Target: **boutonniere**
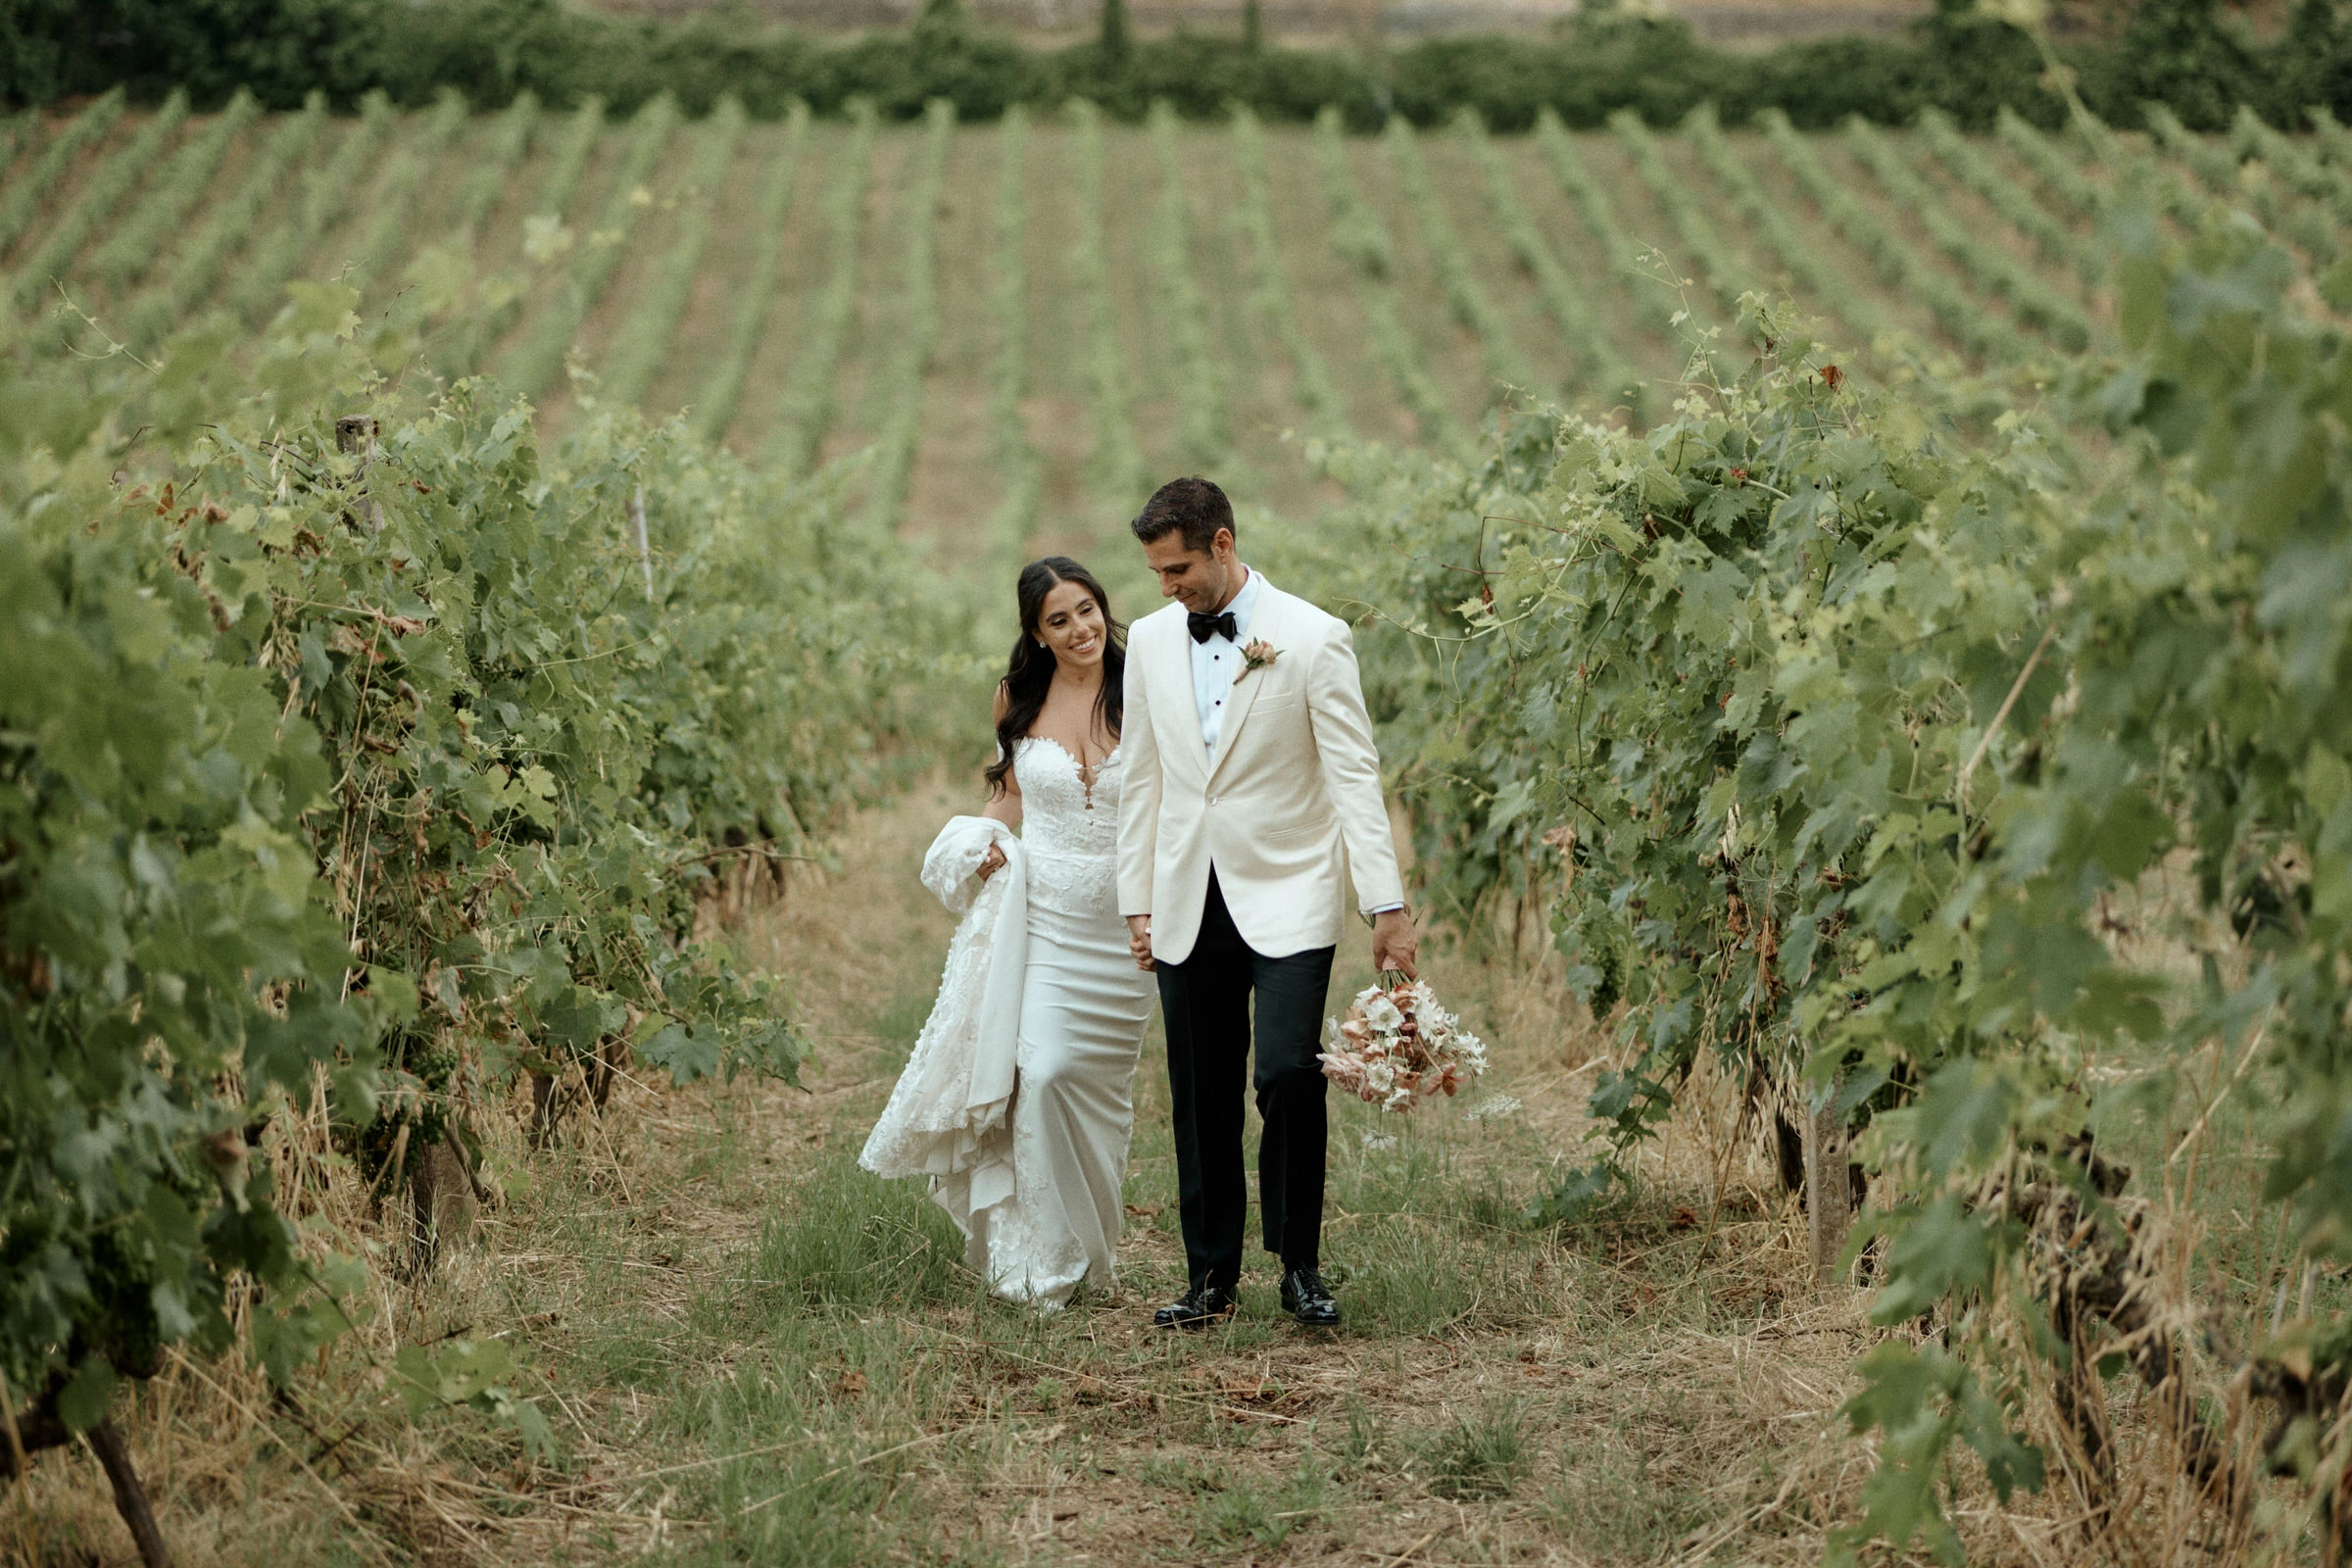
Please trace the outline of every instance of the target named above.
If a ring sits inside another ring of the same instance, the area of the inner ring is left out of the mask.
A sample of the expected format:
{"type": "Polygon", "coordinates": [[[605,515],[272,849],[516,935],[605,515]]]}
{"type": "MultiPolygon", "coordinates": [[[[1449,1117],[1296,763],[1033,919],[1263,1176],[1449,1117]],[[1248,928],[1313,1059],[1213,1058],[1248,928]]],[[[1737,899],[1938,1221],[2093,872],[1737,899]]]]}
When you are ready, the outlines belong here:
{"type": "Polygon", "coordinates": [[[1263,639],[1253,639],[1241,649],[1244,662],[1243,666],[1236,674],[1234,683],[1238,685],[1240,681],[1255,670],[1272,666],[1279,657],[1279,650],[1263,639]]]}

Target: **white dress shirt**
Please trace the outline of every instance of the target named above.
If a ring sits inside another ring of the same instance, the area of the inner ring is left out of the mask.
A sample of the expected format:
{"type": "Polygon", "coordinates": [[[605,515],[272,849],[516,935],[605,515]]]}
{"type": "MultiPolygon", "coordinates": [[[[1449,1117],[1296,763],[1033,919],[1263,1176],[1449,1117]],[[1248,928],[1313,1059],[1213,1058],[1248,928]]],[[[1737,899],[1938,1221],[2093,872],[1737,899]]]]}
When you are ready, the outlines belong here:
{"type": "Polygon", "coordinates": [[[1261,575],[1244,566],[1245,583],[1221,611],[1233,614],[1238,637],[1229,640],[1221,631],[1191,645],[1192,673],[1204,754],[1213,754],[1221,729],[1225,702],[1231,693],[1243,664],[1240,649],[1249,639],[1250,622],[1259,596],[1261,575]]]}

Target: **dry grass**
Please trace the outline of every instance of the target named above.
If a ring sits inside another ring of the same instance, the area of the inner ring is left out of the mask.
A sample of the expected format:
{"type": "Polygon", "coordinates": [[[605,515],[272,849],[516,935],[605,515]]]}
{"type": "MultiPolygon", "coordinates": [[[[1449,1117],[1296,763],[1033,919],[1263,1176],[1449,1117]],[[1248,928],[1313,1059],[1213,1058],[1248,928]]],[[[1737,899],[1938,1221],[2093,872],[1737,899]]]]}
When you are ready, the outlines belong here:
{"type": "MultiPolygon", "coordinates": [[[[1145,1049],[1120,1281],[1043,1320],[987,1299],[939,1212],[916,1192],[858,1172],[854,1155],[927,1007],[948,925],[913,881],[922,845],[957,796],[938,785],[853,823],[832,873],[808,875],[740,931],[745,956],[794,975],[815,1054],[802,1089],[748,1082],[669,1094],[629,1082],[602,1119],[573,1119],[560,1149],[528,1152],[519,1102],[500,1123],[491,1160],[509,1195],[429,1277],[405,1277],[387,1218],[369,1214],[311,1119],[288,1121],[277,1160],[316,1233],[370,1259],[364,1324],[287,1406],[236,1365],[175,1366],[139,1392],[123,1422],[181,1563],[557,1563],[644,1554],[699,1562],[1509,1563],[1816,1562],[1828,1528],[1852,1520],[1874,1456],[1838,1414],[1873,1330],[1858,1293],[1805,1287],[1803,1220],[1740,1142],[1731,1086],[1699,1078],[1646,1166],[1642,1197],[1607,1222],[1565,1233],[1528,1228],[1518,1210],[1576,1140],[1602,1044],[1541,963],[1440,951],[1434,977],[1494,1043],[1495,1068],[1478,1094],[1405,1123],[1336,1105],[1327,1254],[1350,1321],[1340,1336],[1303,1337],[1276,1312],[1270,1260],[1252,1266],[1236,1322],[1201,1337],[1153,1333],[1148,1311],[1182,1284],[1157,1040],[1145,1049]],[[408,1420],[381,1370],[399,1346],[466,1336],[503,1338],[558,1436],[555,1456],[532,1459],[509,1430],[467,1411],[408,1420]]],[[[56,1564],[131,1560],[94,1460],[59,1450],[0,1509],[0,1542],[13,1560],[56,1564]]],[[[2149,1420],[2116,1397],[2127,1506],[2110,1561],[2218,1561],[2149,1420]]],[[[2065,1484],[2000,1508],[1968,1463],[1954,1467],[1961,1528],[1978,1561],[2040,1564],[2082,1560],[2082,1503],[2065,1484]]],[[[1359,982],[1364,955],[1345,953],[1338,987],[1359,982]]]]}

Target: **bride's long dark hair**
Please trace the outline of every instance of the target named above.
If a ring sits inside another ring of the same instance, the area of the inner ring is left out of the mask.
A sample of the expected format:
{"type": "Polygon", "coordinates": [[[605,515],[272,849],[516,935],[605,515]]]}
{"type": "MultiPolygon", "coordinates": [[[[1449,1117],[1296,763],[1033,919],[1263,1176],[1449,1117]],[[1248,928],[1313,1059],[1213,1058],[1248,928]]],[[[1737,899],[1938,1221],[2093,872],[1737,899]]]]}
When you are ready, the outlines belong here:
{"type": "Polygon", "coordinates": [[[1055,656],[1038,641],[1038,627],[1046,598],[1053,589],[1065,581],[1081,587],[1101,609],[1106,627],[1102,683],[1096,706],[1096,717],[1114,738],[1121,732],[1123,716],[1124,627],[1113,617],[1107,595],[1093,574],[1079,563],[1065,556],[1049,556],[1023,566],[1015,585],[1020,628],[1002,686],[1005,707],[996,726],[1000,757],[984,773],[994,795],[1005,794],[1018,739],[1028,734],[1043,709],[1055,668],[1055,656]]]}

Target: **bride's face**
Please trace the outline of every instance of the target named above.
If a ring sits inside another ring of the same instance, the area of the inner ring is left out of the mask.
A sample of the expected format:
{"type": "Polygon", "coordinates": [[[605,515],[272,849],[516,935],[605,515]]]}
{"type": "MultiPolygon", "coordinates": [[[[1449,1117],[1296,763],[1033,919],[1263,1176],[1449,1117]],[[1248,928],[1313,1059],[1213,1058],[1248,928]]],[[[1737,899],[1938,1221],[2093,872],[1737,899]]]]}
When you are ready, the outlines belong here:
{"type": "Polygon", "coordinates": [[[1093,595],[1078,583],[1063,580],[1050,590],[1042,604],[1035,635],[1044,642],[1062,667],[1088,668],[1101,665],[1107,643],[1107,628],[1102,611],[1093,595]]]}

